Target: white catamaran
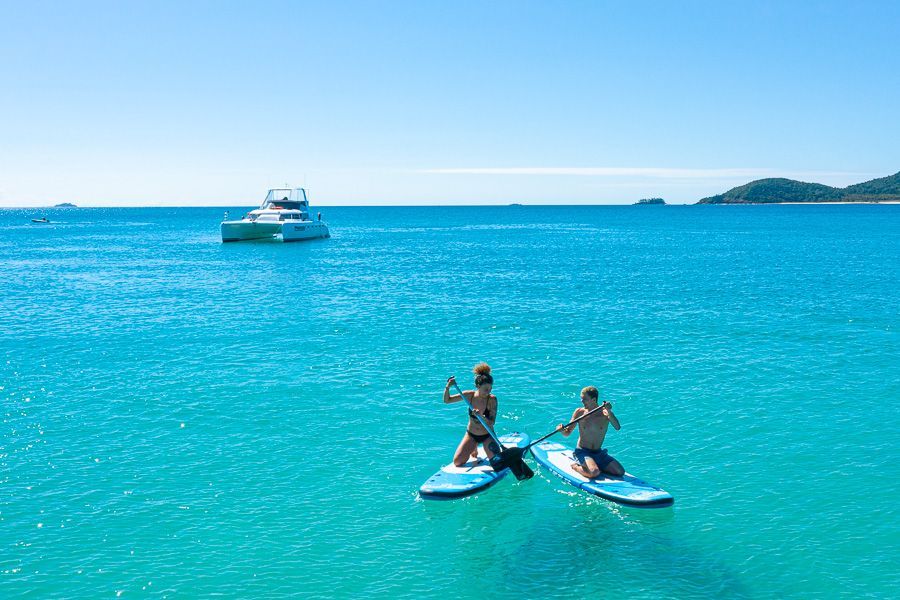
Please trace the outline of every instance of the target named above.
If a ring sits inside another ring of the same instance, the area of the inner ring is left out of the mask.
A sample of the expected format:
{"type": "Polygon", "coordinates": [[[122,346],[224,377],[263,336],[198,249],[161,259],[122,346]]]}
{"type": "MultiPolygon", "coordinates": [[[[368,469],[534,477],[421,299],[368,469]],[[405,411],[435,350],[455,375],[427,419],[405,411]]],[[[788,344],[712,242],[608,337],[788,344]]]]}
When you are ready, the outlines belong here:
{"type": "Polygon", "coordinates": [[[223,242],[268,239],[281,235],[283,242],[288,242],[330,237],[328,226],[321,218],[321,212],[314,221],[310,216],[308,199],[304,188],[285,188],[270,189],[260,207],[249,212],[241,220],[228,220],[226,211],[225,218],[221,224],[221,236],[223,242]]]}

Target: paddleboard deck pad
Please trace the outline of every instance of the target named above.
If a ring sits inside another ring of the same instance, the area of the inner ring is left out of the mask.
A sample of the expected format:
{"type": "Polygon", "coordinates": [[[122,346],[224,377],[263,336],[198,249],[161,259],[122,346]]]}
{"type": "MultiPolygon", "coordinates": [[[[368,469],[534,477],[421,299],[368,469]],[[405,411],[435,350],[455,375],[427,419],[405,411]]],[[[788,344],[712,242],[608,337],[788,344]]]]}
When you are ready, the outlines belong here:
{"type": "MultiPolygon", "coordinates": [[[[428,479],[418,490],[421,497],[431,499],[451,499],[465,497],[489,488],[510,473],[510,468],[495,472],[488,461],[483,446],[478,445],[478,459],[470,459],[464,466],[456,467],[452,462],[442,468],[428,479]]],[[[525,433],[511,433],[498,437],[504,448],[527,446],[531,438],[525,433]]]]}
{"type": "Polygon", "coordinates": [[[547,441],[533,446],[530,450],[537,462],[567,483],[588,493],[623,505],[650,508],[668,507],[674,503],[674,497],[669,493],[626,472],[624,476],[618,477],[604,474],[594,479],[588,479],[572,470],[571,465],[577,462],[573,454],[573,449],[557,442],[547,441]]]}

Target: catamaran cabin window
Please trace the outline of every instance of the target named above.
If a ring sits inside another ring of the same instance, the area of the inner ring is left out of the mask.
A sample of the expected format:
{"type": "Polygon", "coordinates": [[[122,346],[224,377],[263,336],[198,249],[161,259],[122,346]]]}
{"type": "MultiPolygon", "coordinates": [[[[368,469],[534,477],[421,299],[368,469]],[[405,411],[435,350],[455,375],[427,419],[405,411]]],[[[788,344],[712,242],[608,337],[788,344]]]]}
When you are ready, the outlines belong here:
{"type": "Polygon", "coordinates": [[[279,207],[280,209],[291,210],[301,210],[305,208],[305,204],[301,202],[289,201],[270,201],[267,206],[267,208],[279,207]]]}

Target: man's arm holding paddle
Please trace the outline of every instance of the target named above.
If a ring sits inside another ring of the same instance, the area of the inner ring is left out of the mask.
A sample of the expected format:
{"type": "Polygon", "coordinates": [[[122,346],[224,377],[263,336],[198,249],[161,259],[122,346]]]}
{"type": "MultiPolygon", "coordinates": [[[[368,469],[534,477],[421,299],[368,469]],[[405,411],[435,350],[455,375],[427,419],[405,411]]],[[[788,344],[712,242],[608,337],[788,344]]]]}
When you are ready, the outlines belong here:
{"type": "Polygon", "coordinates": [[[606,417],[615,430],[620,430],[620,424],[617,418],[613,413],[611,404],[606,400],[601,406],[601,410],[602,414],[606,417]]]}
{"type": "Polygon", "coordinates": [[[563,436],[568,437],[574,430],[577,423],[573,423],[588,412],[585,408],[579,408],[574,411],[571,419],[569,425],[564,425],[561,423],[557,425],[557,430],[562,432],[563,436]]]}

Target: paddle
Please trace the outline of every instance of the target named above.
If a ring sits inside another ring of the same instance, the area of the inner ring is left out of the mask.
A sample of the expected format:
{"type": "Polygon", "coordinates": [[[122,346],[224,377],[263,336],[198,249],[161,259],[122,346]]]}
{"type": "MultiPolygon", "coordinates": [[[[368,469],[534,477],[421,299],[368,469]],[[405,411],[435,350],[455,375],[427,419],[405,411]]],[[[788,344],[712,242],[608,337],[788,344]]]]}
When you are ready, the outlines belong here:
{"type": "Polygon", "coordinates": [[[456,383],[454,383],[454,387],[468,406],[476,418],[488,433],[497,446],[499,453],[490,461],[493,469],[496,472],[509,468],[518,480],[527,480],[534,476],[534,472],[521,457],[521,452],[517,458],[503,459],[503,453],[517,449],[513,448],[505,449],[491,428],[482,417],[479,413],[477,413],[469,400],[456,383]]]}
{"type": "Polygon", "coordinates": [[[498,470],[510,466],[510,463],[520,462],[524,463],[522,456],[533,446],[539,443],[564,429],[576,423],[590,415],[602,409],[602,404],[568,423],[561,428],[553,431],[547,434],[523,447],[515,447],[502,449],[497,464],[493,469],[498,470]]]}

